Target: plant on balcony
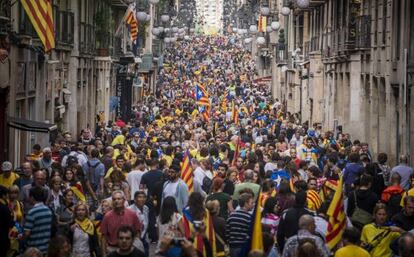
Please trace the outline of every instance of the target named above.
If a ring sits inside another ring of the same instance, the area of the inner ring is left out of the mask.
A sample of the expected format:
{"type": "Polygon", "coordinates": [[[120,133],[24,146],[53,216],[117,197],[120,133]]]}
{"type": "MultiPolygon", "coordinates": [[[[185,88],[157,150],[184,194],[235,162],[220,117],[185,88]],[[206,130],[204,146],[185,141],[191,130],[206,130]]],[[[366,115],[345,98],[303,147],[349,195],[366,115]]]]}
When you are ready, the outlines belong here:
{"type": "Polygon", "coordinates": [[[110,45],[110,34],[112,23],[112,14],[111,10],[110,5],[103,3],[99,8],[95,15],[94,19],[95,23],[96,43],[97,54],[100,56],[106,56],[110,55],[108,50],[110,45]]]}

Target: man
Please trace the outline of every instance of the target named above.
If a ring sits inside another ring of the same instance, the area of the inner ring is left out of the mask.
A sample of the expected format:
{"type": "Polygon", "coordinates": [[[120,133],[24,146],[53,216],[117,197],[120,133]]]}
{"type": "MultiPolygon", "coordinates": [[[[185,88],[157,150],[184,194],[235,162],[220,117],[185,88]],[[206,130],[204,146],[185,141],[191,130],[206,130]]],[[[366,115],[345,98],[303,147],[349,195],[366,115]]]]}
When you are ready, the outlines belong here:
{"type": "Polygon", "coordinates": [[[128,173],[125,170],[125,159],[123,154],[119,154],[116,158],[115,166],[109,168],[106,173],[104,178],[106,179],[110,178],[110,176],[112,173],[115,167],[117,168],[122,171],[125,176],[128,173]]]}
{"type": "Polygon", "coordinates": [[[12,214],[8,206],[8,188],[4,187],[5,186],[0,185],[0,238],[0,256],[7,256],[8,251],[10,247],[9,231],[13,227],[14,223],[12,214]]]}
{"type": "Polygon", "coordinates": [[[242,190],[246,188],[248,188],[252,190],[254,194],[254,199],[256,200],[258,196],[260,188],[260,185],[253,183],[254,173],[254,171],[250,169],[249,169],[244,172],[244,182],[239,184],[237,184],[235,185],[235,189],[233,195],[233,200],[239,200],[240,194],[239,195],[240,190],[242,190]]]}
{"type": "Polygon", "coordinates": [[[52,158],[52,151],[50,147],[45,147],[43,150],[43,156],[37,162],[37,167],[39,167],[39,169],[44,169],[48,171],[48,177],[50,177],[52,170],[51,165],[52,167],[53,162],[54,162],[52,158]]]}
{"type": "MultiPolygon", "coordinates": [[[[140,190],[140,185],[142,176],[146,173],[145,164],[145,160],[142,158],[137,158],[134,169],[130,172],[128,173],[127,177],[127,181],[130,186],[130,189],[131,197],[134,197],[135,193],[140,190]]],[[[135,198],[130,199],[134,201],[135,198]]]]}
{"type": "Polygon", "coordinates": [[[86,184],[87,192],[86,196],[88,200],[89,206],[94,208],[94,204],[93,204],[92,200],[96,202],[98,199],[98,195],[103,197],[104,183],[105,168],[103,163],[99,159],[99,149],[91,149],[91,159],[84,164],[82,168],[85,175],[86,184]]]}
{"type": "Polygon", "coordinates": [[[7,188],[9,188],[19,177],[13,170],[12,172],[13,166],[12,168],[12,163],[8,161],[4,161],[1,166],[2,172],[0,175],[0,185],[4,186],[7,188]]]}
{"type": "Polygon", "coordinates": [[[294,135],[290,141],[289,144],[292,146],[293,143],[295,145],[295,149],[301,146],[303,141],[303,135],[302,137],[299,130],[296,130],[295,134],[294,135]]]}
{"type": "Polygon", "coordinates": [[[335,254],[335,257],[370,257],[370,254],[364,249],[359,246],[360,236],[361,233],[355,228],[351,227],[352,228],[346,228],[342,236],[342,239],[343,247],[338,250],[335,254]]]}
{"type": "Polygon", "coordinates": [[[307,214],[311,215],[312,213],[306,209],[307,195],[306,191],[303,190],[296,193],[295,199],[295,203],[294,207],[288,209],[283,212],[280,220],[279,225],[277,232],[277,241],[281,252],[285,244],[285,240],[297,234],[299,228],[300,230],[299,221],[301,216],[307,214]]]}
{"type": "Polygon", "coordinates": [[[242,250],[246,243],[249,241],[251,232],[250,231],[251,220],[252,218],[249,212],[254,208],[254,200],[253,195],[246,193],[240,195],[239,199],[239,203],[240,209],[237,210],[231,213],[226,223],[226,236],[228,240],[230,251],[230,257],[238,257],[242,252],[242,250]]]}
{"type": "Polygon", "coordinates": [[[145,251],[145,256],[149,256],[149,247],[147,238],[147,234],[149,214],[149,210],[148,206],[145,205],[147,197],[146,196],[145,192],[141,191],[136,191],[134,194],[134,204],[128,207],[129,209],[133,210],[136,214],[139,220],[142,225],[141,236],[141,240],[143,244],[145,251]]]}
{"type": "Polygon", "coordinates": [[[141,229],[141,224],[137,218],[136,213],[129,209],[125,208],[125,196],[123,191],[117,190],[112,193],[112,199],[113,209],[105,214],[101,224],[102,238],[102,257],[106,257],[108,253],[118,250],[119,247],[117,239],[117,233],[118,229],[124,225],[131,226],[135,235],[140,236],[139,233],[141,229]]]}
{"type": "Polygon", "coordinates": [[[67,167],[72,165],[73,164],[78,164],[82,166],[88,161],[87,158],[87,157],[82,151],[78,149],[81,146],[77,143],[73,145],[72,145],[70,149],[71,150],[69,154],[64,156],[62,159],[62,167],[66,168],[67,167]]]}
{"type": "Polygon", "coordinates": [[[313,241],[317,247],[322,257],[326,257],[330,256],[329,250],[326,246],[324,241],[319,237],[315,235],[315,229],[316,227],[314,219],[311,215],[305,214],[300,217],[299,222],[299,230],[297,234],[292,236],[287,240],[284,248],[282,257],[296,257],[299,244],[304,239],[309,239],[313,241]]]}
{"type": "Polygon", "coordinates": [[[298,152],[297,152],[299,159],[307,161],[310,163],[314,164],[312,165],[317,165],[318,161],[317,153],[317,149],[314,147],[314,143],[312,138],[311,137],[307,137],[304,143],[299,147],[298,148],[298,152]]]}
{"type": "Polygon", "coordinates": [[[360,163],[359,165],[360,157],[358,153],[350,153],[349,158],[348,156],[349,163],[347,163],[343,171],[343,178],[345,186],[345,193],[348,194],[351,192],[352,188],[352,184],[354,183],[355,179],[361,175],[363,171],[363,167],[360,163]]]}
{"type": "Polygon", "coordinates": [[[19,199],[23,202],[25,215],[26,214],[27,214],[32,207],[34,206],[30,197],[30,192],[31,188],[36,187],[40,187],[44,189],[45,197],[44,203],[45,201],[47,204],[50,194],[50,190],[48,186],[46,184],[47,180],[47,176],[45,171],[43,170],[37,170],[33,175],[34,180],[33,183],[23,186],[22,191],[21,189],[19,199]]]}
{"type": "Polygon", "coordinates": [[[24,186],[32,183],[33,182],[32,171],[32,166],[30,162],[26,161],[24,161],[21,167],[22,173],[21,173],[19,178],[15,180],[14,184],[18,186],[20,190],[21,191],[24,186]]]}
{"type": "Polygon", "coordinates": [[[399,159],[399,165],[395,166],[391,171],[391,177],[392,175],[392,174],[397,173],[401,176],[401,186],[404,190],[408,190],[409,188],[409,181],[410,177],[414,172],[412,167],[408,166],[408,157],[405,155],[401,155],[399,159]]]}
{"type": "Polygon", "coordinates": [[[399,227],[406,231],[409,231],[414,229],[414,197],[412,196],[408,196],[403,199],[404,206],[400,213],[396,214],[392,219],[392,220],[395,224],[395,226],[399,227]]]}
{"type": "Polygon", "coordinates": [[[410,257],[414,256],[414,235],[411,233],[407,233],[403,235],[398,239],[398,256],[401,257],[410,257]]]}
{"type": "Polygon", "coordinates": [[[45,189],[39,186],[35,186],[30,189],[29,194],[32,202],[34,203],[33,207],[28,212],[26,216],[24,228],[24,237],[26,240],[28,247],[34,247],[38,249],[45,255],[48,251],[49,241],[51,236],[52,222],[52,210],[43,203],[46,201],[46,194],[45,189]]]}
{"type": "Polygon", "coordinates": [[[117,234],[117,245],[119,246],[117,250],[112,252],[108,254],[108,257],[145,257],[146,255],[141,251],[136,248],[133,243],[134,243],[135,233],[133,228],[129,226],[122,226],[118,229],[117,234]]]}
{"type": "MultiPolygon", "coordinates": [[[[198,167],[196,167],[193,173],[194,175],[194,180],[197,184],[201,185],[202,190],[206,193],[209,193],[210,188],[212,183],[213,175],[213,174],[210,170],[211,165],[210,160],[206,159],[199,162],[200,165],[194,165],[198,167]]],[[[193,163],[197,163],[197,160],[194,160],[193,163]]]]}
{"type": "Polygon", "coordinates": [[[176,165],[172,165],[168,171],[168,174],[169,180],[165,182],[163,186],[162,199],[164,199],[169,196],[171,196],[175,198],[177,206],[177,210],[181,213],[184,207],[186,207],[188,200],[189,196],[188,187],[186,183],[180,178],[180,167],[176,165]]]}

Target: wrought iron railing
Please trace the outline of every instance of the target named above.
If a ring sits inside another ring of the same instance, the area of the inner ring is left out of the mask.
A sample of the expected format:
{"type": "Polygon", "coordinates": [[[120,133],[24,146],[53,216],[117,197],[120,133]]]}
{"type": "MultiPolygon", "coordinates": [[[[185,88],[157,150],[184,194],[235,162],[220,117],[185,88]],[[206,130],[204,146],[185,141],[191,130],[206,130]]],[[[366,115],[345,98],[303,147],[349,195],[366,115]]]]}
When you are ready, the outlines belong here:
{"type": "Polygon", "coordinates": [[[85,22],[80,22],[79,29],[79,50],[81,54],[93,55],[95,51],[95,29],[93,25],[84,23],[85,22]]]}
{"type": "Polygon", "coordinates": [[[358,49],[367,49],[371,47],[371,16],[369,15],[365,15],[357,17],[357,23],[356,38],[355,47],[358,49]]]}

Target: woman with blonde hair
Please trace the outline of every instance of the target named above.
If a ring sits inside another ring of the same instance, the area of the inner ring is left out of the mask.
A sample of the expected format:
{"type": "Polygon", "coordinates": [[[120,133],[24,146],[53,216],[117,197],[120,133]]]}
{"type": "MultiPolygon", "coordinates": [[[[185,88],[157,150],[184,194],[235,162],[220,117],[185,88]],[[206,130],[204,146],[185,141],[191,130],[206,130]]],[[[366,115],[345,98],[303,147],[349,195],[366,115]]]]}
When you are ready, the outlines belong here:
{"type": "Polygon", "coordinates": [[[72,257],[91,257],[98,256],[99,250],[98,238],[95,225],[89,218],[88,207],[84,202],[79,202],[74,208],[74,222],[71,226],[71,230],[70,237],[73,243],[72,253],[72,257]]]}

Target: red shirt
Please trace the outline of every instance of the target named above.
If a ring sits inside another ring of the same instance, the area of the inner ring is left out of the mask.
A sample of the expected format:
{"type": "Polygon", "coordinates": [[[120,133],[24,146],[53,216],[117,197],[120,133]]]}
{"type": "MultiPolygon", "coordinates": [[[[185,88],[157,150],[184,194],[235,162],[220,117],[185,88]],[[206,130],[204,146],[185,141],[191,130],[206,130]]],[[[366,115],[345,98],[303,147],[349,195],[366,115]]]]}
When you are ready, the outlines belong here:
{"type": "Polygon", "coordinates": [[[118,214],[112,210],[105,215],[102,221],[101,226],[102,235],[104,235],[106,239],[109,246],[117,246],[117,233],[119,228],[124,225],[129,225],[134,229],[136,233],[140,232],[141,228],[141,224],[135,212],[129,209],[125,208],[120,214],[118,214]]]}

